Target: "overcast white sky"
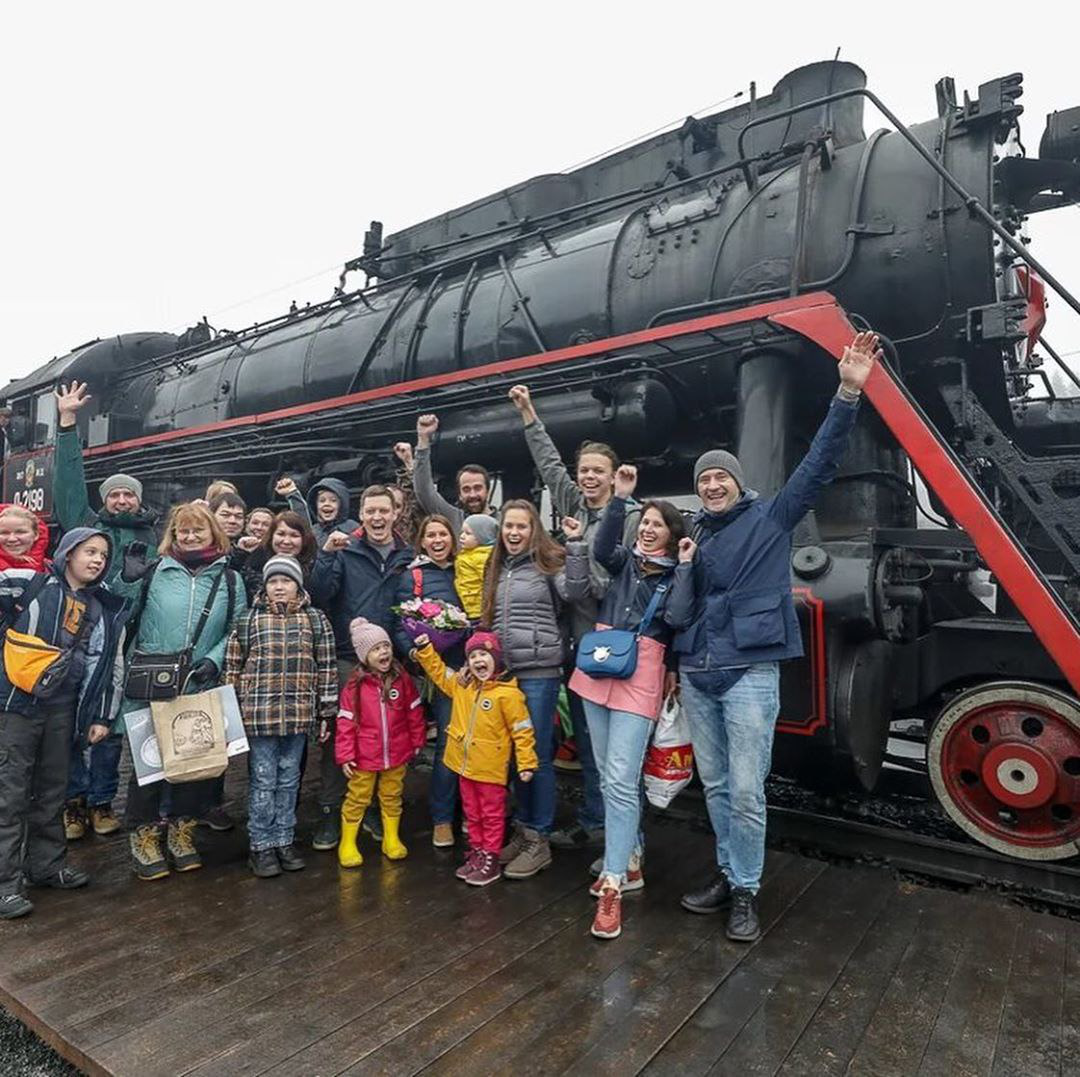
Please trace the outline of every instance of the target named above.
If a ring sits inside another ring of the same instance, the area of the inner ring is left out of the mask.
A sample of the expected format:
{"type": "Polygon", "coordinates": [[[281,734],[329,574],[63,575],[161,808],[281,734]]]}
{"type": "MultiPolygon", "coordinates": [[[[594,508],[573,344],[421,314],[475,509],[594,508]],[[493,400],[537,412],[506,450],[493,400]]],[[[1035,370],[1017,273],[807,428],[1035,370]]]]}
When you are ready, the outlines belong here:
{"type": "MultiPolygon", "coordinates": [[[[594,2],[522,4],[196,3],[18,4],[6,10],[0,81],[5,116],[2,221],[0,384],[89,339],[132,330],[179,330],[208,313],[213,324],[235,328],[329,294],[342,261],[358,253],[369,219],[381,219],[389,232],[528,177],[557,171],[727,97],[756,79],[763,94],[794,66],[840,54],[866,68],[871,86],[908,122],[933,116],[935,79],[952,73],[960,90],[1016,70],[1025,72],[1024,137],[1034,155],[1047,111],[1080,104],[1075,32],[1046,8],[1033,39],[1015,2],[950,9],[942,4],[823,3],[755,6],[594,2]]],[[[1080,292],[1080,207],[1032,220],[1037,252],[1075,292],[1080,292]]],[[[1055,299],[1046,335],[1062,351],[1080,350],[1080,320],[1055,299]]],[[[881,125],[868,111],[866,130],[881,125]]]]}

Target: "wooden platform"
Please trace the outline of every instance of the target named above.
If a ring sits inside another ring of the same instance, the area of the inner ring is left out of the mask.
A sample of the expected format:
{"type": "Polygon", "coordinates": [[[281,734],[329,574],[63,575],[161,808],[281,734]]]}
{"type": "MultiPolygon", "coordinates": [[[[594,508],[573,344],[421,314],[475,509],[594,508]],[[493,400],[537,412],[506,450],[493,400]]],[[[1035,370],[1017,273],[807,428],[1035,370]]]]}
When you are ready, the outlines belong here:
{"type": "Polygon", "coordinates": [[[414,802],[405,813],[411,857],[392,865],[367,842],[368,861],[360,871],[340,872],[332,855],[312,853],[305,873],[257,882],[243,867],[243,833],[201,837],[208,868],[159,883],[138,883],[128,871],[124,838],[92,839],[76,848],[72,859],[96,874],[88,892],[41,895],[32,918],[0,926],[0,1002],[87,1072],[132,1075],[488,1074],[493,1073],[820,1075],[1058,1075],[1080,1071],[1080,924],[1021,908],[993,896],[961,894],[906,884],[882,869],[834,866],[781,853],[770,854],[761,905],[765,934],[749,948],[726,941],[721,917],[695,917],[678,909],[677,895],[709,865],[709,837],[672,822],[651,826],[646,891],[624,898],[624,935],[611,943],[588,936],[593,904],[586,893],[588,853],[560,854],[554,867],[532,880],[474,890],[453,880],[456,852],[431,849],[423,806],[414,802]]]}

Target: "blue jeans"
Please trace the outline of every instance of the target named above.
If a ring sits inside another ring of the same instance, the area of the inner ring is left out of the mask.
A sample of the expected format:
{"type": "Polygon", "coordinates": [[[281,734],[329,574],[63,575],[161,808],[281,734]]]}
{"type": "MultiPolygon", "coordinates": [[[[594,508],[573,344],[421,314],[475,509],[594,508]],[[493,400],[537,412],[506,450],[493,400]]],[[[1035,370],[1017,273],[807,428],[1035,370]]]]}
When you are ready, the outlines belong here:
{"type": "Polygon", "coordinates": [[[435,745],[435,754],[429,788],[429,803],[432,822],[436,824],[453,822],[458,796],[458,775],[446,767],[443,760],[452,708],[451,699],[436,689],[431,706],[437,725],[437,737],[435,745]]]}
{"type": "Polygon", "coordinates": [[[554,818],[556,785],[553,765],[554,745],[554,724],[560,684],[559,677],[519,679],[518,684],[525,696],[534,731],[539,765],[530,783],[522,783],[515,773],[515,793],[517,805],[517,822],[546,836],[551,831],[554,818]]]}
{"type": "Polygon", "coordinates": [[[681,679],[681,698],[688,718],[695,761],[705,792],[707,809],[716,840],[717,865],[733,886],[758,892],[764,861],[766,821],[765,781],[770,769],[774,731],[779,712],[779,666],[776,662],[752,665],[735,685],[718,697],[695,688],[685,677],[681,679]]]}
{"type": "Polygon", "coordinates": [[[297,733],[277,736],[249,736],[249,844],[253,852],[288,846],[294,841],[297,792],[301,778],[300,765],[307,739],[306,734],[297,733]]]}
{"type": "Polygon", "coordinates": [[[616,710],[585,700],[583,704],[595,753],[606,818],[603,873],[625,881],[631,853],[643,850],[643,837],[640,829],[642,768],[655,723],[635,714],[616,710]]]}
{"type": "Polygon", "coordinates": [[[74,745],[71,752],[66,796],[68,800],[86,798],[88,807],[98,807],[111,804],[118,791],[119,777],[118,772],[124,739],[122,734],[113,734],[98,743],[87,748],[81,743],[74,745]]]}
{"type": "Polygon", "coordinates": [[[567,697],[581,768],[584,799],[577,815],[578,824],[586,830],[599,830],[605,826],[605,801],[602,793],[601,778],[596,761],[590,726],[587,720],[584,701],[567,688],[567,697]]]}

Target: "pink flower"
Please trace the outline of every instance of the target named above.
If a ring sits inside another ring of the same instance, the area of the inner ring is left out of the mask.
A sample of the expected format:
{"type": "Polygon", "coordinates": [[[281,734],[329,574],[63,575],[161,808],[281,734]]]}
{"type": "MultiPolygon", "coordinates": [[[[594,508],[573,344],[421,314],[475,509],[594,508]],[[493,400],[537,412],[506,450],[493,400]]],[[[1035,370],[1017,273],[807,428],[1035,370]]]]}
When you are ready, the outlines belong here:
{"type": "Polygon", "coordinates": [[[442,612],[442,607],[438,602],[425,600],[419,604],[419,613],[426,618],[433,618],[442,612]]]}

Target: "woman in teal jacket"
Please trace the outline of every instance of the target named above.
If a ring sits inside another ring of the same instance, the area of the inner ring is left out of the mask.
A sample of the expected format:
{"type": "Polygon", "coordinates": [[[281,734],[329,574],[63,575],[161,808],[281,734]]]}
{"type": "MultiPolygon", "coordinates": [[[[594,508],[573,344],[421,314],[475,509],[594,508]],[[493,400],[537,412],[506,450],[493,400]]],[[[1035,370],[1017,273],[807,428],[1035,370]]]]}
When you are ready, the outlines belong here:
{"type": "MultiPolygon", "coordinates": [[[[227,641],[237,616],[248,607],[243,582],[228,566],[229,541],[210,512],[200,504],[184,503],[172,508],[159,549],[162,557],[150,567],[143,583],[133,643],[128,652],[129,663],[134,654],[173,654],[191,648],[191,672],[180,694],[200,692],[219,683],[227,641]]],[[[209,802],[214,780],[169,784],[165,780],[139,787],[133,774],[129,784],[126,817],[134,871],[140,879],[158,879],[169,873],[159,822],[163,790],[170,790],[166,841],[167,855],[178,872],[202,867],[194,841],[196,821],[209,802]]],[[[144,700],[124,699],[121,717],[148,705],[144,700]]]]}

